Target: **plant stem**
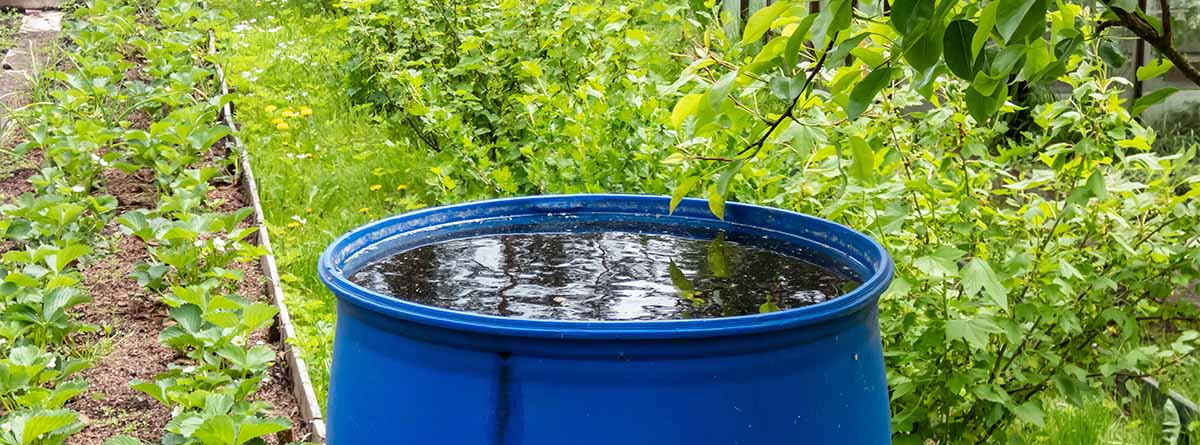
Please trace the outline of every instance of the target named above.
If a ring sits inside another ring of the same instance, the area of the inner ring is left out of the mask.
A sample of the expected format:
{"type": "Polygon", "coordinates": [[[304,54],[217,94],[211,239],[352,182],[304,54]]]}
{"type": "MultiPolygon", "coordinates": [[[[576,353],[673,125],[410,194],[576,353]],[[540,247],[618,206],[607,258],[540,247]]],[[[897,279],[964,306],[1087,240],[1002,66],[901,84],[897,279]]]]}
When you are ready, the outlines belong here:
{"type": "Polygon", "coordinates": [[[808,76],[803,84],[802,91],[795,97],[784,111],[755,142],[747,146],[737,153],[739,156],[752,150],[756,154],[764,145],[769,136],[787,119],[791,117],[801,98],[805,97],[816,76],[822,69],[828,54],[837,38],[838,32],[830,37],[829,42],[811,69],[808,76]]]}

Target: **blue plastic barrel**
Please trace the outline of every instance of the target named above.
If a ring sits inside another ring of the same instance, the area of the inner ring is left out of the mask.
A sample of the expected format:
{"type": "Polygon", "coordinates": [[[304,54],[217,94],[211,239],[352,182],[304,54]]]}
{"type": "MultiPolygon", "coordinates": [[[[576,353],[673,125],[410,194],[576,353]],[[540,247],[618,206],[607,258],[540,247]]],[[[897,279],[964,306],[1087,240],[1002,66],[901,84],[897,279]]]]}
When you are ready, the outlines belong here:
{"type": "Polygon", "coordinates": [[[686,199],[668,215],[669,196],[575,195],[510,198],[425,209],[373,222],[347,233],[328,247],[319,260],[320,278],[338,297],[338,314],[327,409],[328,444],[511,445],[890,444],[888,397],[878,320],[878,299],[892,280],[893,261],[881,246],[863,234],[824,219],[771,208],[727,203],[725,221],[712,216],[705,201],[686,199]],[[430,243],[485,234],[606,230],[613,229],[709,238],[722,230],[728,240],[767,240],[782,249],[816,255],[850,269],[864,284],[847,294],[824,303],[775,313],[711,319],[601,322],[516,319],[461,312],[410,303],[354,285],[347,277],[372,261],[430,243]]]}

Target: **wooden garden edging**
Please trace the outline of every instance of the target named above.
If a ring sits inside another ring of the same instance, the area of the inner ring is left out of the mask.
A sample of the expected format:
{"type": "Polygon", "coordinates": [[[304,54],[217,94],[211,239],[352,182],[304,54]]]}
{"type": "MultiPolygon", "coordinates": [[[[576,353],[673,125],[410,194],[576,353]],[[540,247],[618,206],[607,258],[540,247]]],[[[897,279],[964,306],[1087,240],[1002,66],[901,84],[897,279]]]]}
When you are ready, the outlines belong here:
{"type": "MultiPolygon", "coordinates": [[[[235,122],[231,104],[227,103],[221,109],[221,117],[230,129],[233,146],[239,159],[240,181],[244,195],[250,200],[253,211],[254,222],[257,228],[256,239],[259,245],[265,248],[266,252],[260,259],[262,270],[267,279],[267,288],[278,311],[276,323],[292,382],[291,389],[304,419],[309,425],[313,434],[309,442],[325,443],[326,429],[319,403],[305,362],[298,351],[289,341],[297,336],[284,300],[283,289],[268,232],[255,178],[246,148],[238,136],[239,128],[235,122]]],[[[223,68],[214,61],[216,71],[222,95],[229,95],[229,90],[223,68]]],[[[216,55],[216,41],[214,32],[209,29],[209,55],[216,55]]]]}

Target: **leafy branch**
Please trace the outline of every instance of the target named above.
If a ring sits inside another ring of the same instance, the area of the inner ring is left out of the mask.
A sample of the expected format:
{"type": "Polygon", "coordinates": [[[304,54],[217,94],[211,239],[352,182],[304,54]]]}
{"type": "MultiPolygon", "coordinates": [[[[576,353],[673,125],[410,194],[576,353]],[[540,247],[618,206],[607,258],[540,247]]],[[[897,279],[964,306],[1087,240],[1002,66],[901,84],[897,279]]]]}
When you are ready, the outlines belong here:
{"type": "Polygon", "coordinates": [[[1159,0],[1161,12],[1161,30],[1153,25],[1138,11],[1132,12],[1126,10],[1118,5],[1114,5],[1112,0],[1104,0],[1104,3],[1119,19],[1102,22],[1097,26],[1097,34],[1108,28],[1119,25],[1129,30],[1139,38],[1149,43],[1161,54],[1169,60],[1193,83],[1200,86],[1200,67],[1194,64],[1174,46],[1171,22],[1171,12],[1168,0],[1159,0]]]}
{"type": "Polygon", "coordinates": [[[793,98],[791,102],[788,106],[770,125],[755,142],[748,145],[738,152],[736,156],[740,156],[748,152],[752,152],[751,157],[763,148],[766,141],[783,122],[788,119],[793,117],[793,114],[801,99],[806,96],[816,76],[822,69],[827,59],[827,56],[837,40],[838,34],[836,31],[828,40],[828,42],[824,50],[811,68],[799,94],[793,98]]]}

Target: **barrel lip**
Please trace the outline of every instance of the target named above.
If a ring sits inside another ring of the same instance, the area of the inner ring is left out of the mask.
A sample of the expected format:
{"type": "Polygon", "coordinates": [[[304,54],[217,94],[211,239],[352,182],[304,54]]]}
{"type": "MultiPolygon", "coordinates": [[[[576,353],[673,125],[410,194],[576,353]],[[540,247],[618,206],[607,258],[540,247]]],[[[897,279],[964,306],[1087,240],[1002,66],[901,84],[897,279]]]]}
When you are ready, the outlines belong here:
{"type": "MultiPolygon", "coordinates": [[[[570,211],[620,203],[642,206],[661,205],[662,216],[669,219],[697,219],[797,236],[785,226],[738,221],[718,221],[714,216],[704,217],[697,209],[707,210],[707,200],[684,199],[671,217],[665,214],[671,197],[648,195],[588,194],[583,195],[544,195],[497,199],[436,207],[405,213],[365,224],[337,238],[321,255],[317,265],[320,279],[340,300],[388,317],[438,328],[502,336],[551,339],[633,340],[654,339],[688,339],[756,334],[801,327],[842,318],[873,308],[892,280],[894,265],[892,258],[880,244],[866,235],[842,225],[825,219],[790,211],[742,203],[726,203],[726,215],[751,214],[802,222],[806,230],[816,226],[833,235],[830,239],[812,241],[868,269],[860,286],[848,293],[819,304],[765,314],[689,320],[621,321],[589,321],[522,319],[464,312],[413,303],[378,293],[349,281],[341,268],[348,259],[385,239],[418,231],[430,230],[471,221],[457,220],[423,226],[383,238],[371,239],[373,235],[401,222],[446,215],[466,214],[491,207],[528,207],[536,214],[554,213],[555,209],[570,211]]],[[[608,211],[598,208],[593,213],[636,214],[632,212],[608,211]]],[[[504,217],[496,214],[484,219],[504,217]]]]}

